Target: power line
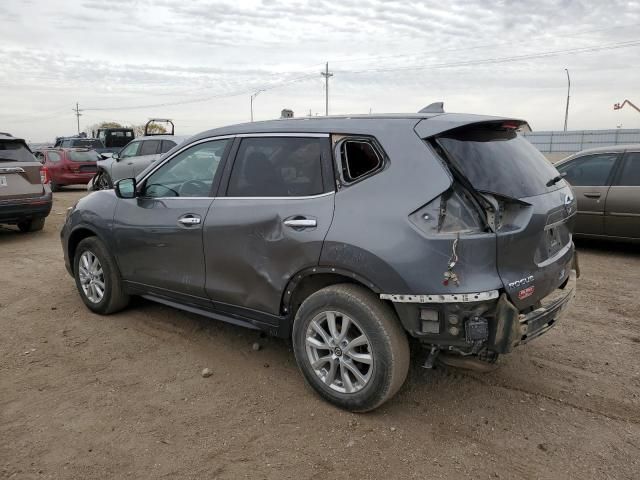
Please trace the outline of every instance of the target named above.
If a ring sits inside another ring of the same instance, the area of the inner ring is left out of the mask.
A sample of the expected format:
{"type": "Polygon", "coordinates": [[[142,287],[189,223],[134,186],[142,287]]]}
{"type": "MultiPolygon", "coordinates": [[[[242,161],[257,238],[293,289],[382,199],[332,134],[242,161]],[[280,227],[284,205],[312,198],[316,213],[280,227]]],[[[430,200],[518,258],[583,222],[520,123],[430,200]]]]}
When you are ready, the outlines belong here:
{"type": "Polygon", "coordinates": [[[591,52],[616,49],[636,46],[640,45],[640,40],[633,40],[631,41],[614,43],[600,46],[582,47],[570,49],[557,50],[526,54],[515,56],[491,58],[444,63],[440,63],[400,67],[378,68],[355,70],[339,70],[340,73],[345,73],[350,74],[392,72],[444,68],[450,68],[455,67],[514,62],[526,60],[570,54],[588,53],[591,52]]]}

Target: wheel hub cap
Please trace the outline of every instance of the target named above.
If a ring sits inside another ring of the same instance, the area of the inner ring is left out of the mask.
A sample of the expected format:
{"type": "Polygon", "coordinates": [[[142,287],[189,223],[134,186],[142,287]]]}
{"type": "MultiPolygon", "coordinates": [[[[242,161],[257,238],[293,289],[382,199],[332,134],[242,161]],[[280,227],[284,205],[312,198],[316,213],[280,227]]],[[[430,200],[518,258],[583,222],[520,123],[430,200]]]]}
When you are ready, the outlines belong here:
{"type": "Polygon", "coordinates": [[[311,320],[306,333],[306,349],[307,357],[316,375],[331,389],[341,393],[354,393],[365,387],[371,379],[374,363],[370,341],[356,320],[339,311],[327,311],[319,314],[311,320]]]}

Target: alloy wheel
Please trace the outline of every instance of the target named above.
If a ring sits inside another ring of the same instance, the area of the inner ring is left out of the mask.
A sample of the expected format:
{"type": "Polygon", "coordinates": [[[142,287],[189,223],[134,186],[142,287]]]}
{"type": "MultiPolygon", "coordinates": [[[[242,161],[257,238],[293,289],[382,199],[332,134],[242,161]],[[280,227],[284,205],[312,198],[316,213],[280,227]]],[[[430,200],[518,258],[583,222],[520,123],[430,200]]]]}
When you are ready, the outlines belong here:
{"type": "Polygon", "coordinates": [[[92,252],[86,249],[82,254],[79,260],[78,269],[80,283],[85,296],[93,303],[98,303],[103,299],[105,292],[105,282],[103,269],[98,257],[92,252]]]}
{"type": "Polygon", "coordinates": [[[311,320],[308,327],[305,340],[306,353],[312,369],[323,382],[333,390],[342,393],[354,393],[365,387],[371,378],[374,366],[373,354],[370,341],[356,320],[339,311],[326,311],[319,314],[311,320]]]}

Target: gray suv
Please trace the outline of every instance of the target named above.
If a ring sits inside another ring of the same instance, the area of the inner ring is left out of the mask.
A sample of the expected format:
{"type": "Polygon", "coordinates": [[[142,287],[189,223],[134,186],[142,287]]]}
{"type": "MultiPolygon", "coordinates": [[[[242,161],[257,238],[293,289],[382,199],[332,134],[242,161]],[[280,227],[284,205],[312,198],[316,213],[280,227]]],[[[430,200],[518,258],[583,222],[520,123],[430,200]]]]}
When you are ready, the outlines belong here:
{"type": "Polygon", "coordinates": [[[428,113],[399,115],[276,120],[219,128],[195,136],[138,176],[117,182],[114,189],[91,193],[70,210],[61,234],[67,269],[73,275],[82,300],[94,313],[109,314],[124,308],[133,295],[292,340],[296,360],[306,380],[324,399],[352,411],[372,410],[394,395],[405,381],[409,365],[409,338],[427,347],[426,367],[436,360],[484,365],[552,328],[569,305],[575,290],[574,249],[571,230],[577,206],[571,190],[552,165],[516,131],[524,121],[462,114],[428,113]]]}

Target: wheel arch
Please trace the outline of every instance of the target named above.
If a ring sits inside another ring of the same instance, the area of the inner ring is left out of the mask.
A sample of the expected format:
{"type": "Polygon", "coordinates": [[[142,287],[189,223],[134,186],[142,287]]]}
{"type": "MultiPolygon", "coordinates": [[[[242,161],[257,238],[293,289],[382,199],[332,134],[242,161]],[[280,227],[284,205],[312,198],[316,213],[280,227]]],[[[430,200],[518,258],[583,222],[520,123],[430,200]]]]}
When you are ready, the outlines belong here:
{"type": "Polygon", "coordinates": [[[366,278],[352,271],[342,268],[327,266],[317,266],[302,270],[294,275],[289,281],[283,293],[281,301],[281,312],[290,318],[292,324],[296,313],[302,303],[308,296],[325,287],[332,285],[344,283],[350,283],[360,285],[378,295],[381,293],[380,288],[375,284],[366,278]]]}
{"type": "Polygon", "coordinates": [[[80,225],[73,230],[69,236],[67,244],[67,251],[70,265],[72,273],[73,274],[75,254],[79,243],[86,238],[92,237],[94,236],[100,238],[97,232],[91,228],[84,225],[80,225]]]}

